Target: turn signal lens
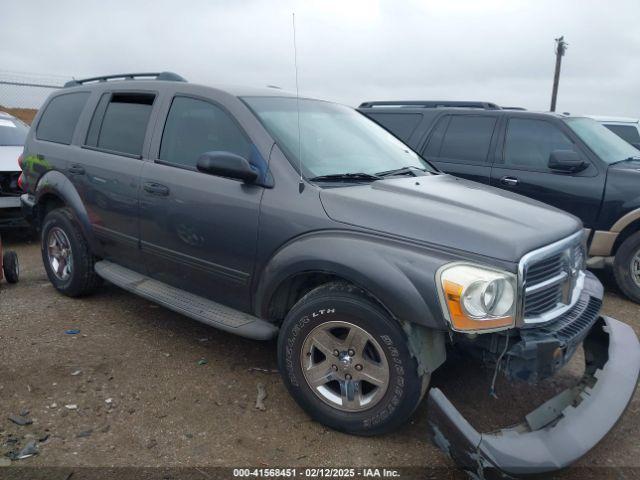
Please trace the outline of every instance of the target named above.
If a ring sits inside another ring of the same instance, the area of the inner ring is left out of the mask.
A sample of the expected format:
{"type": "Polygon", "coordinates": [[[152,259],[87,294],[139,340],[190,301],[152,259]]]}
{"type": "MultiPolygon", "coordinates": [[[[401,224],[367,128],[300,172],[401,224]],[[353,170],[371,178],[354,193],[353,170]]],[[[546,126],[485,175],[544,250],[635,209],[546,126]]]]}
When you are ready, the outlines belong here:
{"type": "Polygon", "coordinates": [[[514,325],[516,301],[516,276],[506,272],[502,272],[478,266],[455,264],[440,270],[439,277],[444,316],[450,321],[453,330],[457,331],[472,332],[490,331],[509,328],[514,325]]]}

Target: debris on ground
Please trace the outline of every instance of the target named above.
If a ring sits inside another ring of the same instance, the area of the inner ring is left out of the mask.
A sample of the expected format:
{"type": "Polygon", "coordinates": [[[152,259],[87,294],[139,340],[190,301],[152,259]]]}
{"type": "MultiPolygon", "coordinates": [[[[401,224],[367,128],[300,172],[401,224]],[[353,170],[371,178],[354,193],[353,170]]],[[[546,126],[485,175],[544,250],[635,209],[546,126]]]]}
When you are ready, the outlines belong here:
{"type": "Polygon", "coordinates": [[[71,376],[77,376],[81,374],[82,372],[82,370],[78,369],[74,371],[71,374],[71,376]]]}
{"type": "Polygon", "coordinates": [[[70,335],[76,335],[80,333],[80,330],[78,329],[70,329],[65,331],[65,334],[70,335]]]}
{"type": "Polygon", "coordinates": [[[152,449],[156,447],[157,446],[157,442],[154,438],[150,438],[146,445],[147,450],[148,449],[152,449]]]}
{"type": "Polygon", "coordinates": [[[264,401],[267,397],[267,393],[264,384],[258,382],[257,387],[257,396],[255,406],[255,408],[261,411],[265,411],[266,409],[266,405],[265,407],[264,401]]]}
{"type": "Polygon", "coordinates": [[[201,366],[204,365],[206,365],[208,362],[208,360],[204,358],[200,358],[202,359],[198,360],[197,364],[201,366]]]}
{"type": "Polygon", "coordinates": [[[18,460],[30,457],[39,453],[39,449],[36,440],[32,439],[16,454],[14,460],[18,460]]]}
{"type": "Polygon", "coordinates": [[[107,398],[106,400],[105,398],[105,402],[107,405],[111,405],[113,403],[113,399],[111,398],[107,398]]]}
{"type": "Polygon", "coordinates": [[[93,432],[93,430],[92,429],[88,429],[78,433],[76,436],[78,438],[83,438],[91,436],[91,435],[93,432]]]}
{"type": "Polygon", "coordinates": [[[76,410],[78,409],[78,405],[76,404],[66,404],[65,407],[66,409],[71,410],[76,410]]]}
{"type": "Polygon", "coordinates": [[[8,416],[9,420],[17,425],[22,426],[30,425],[34,422],[32,420],[21,415],[12,415],[8,416]]]}
{"type": "Polygon", "coordinates": [[[29,415],[30,411],[28,409],[24,409],[20,411],[19,415],[23,417],[27,417],[25,416],[29,415]]]}
{"type": "Polygon", "coordinates": [[[251,367],[247,370],[250,372],[254,372],[267,373],[271,374],[272,373],[279,373],[279,370],[277,369],[270,369],[258,367],[251,367]]]}

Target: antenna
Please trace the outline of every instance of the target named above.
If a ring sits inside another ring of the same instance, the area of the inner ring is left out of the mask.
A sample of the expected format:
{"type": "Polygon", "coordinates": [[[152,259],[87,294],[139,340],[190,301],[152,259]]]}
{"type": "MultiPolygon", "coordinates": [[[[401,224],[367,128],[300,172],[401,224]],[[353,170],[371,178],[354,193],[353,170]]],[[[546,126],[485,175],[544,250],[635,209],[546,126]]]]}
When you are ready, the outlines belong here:
{"type": "Polygon", "coordinates": [[[299,93],[297,58],[296,32],[295,21],[295,14],[293,11],[292,16],[293,37],[294,57],[295,78],[296,94],[297,123],[298,135],[298,155],[300,179],[299,180],[299,193],[304,192],[304,184],[302,170],[302,158],[301,137],[300,116],[299,93]]]}

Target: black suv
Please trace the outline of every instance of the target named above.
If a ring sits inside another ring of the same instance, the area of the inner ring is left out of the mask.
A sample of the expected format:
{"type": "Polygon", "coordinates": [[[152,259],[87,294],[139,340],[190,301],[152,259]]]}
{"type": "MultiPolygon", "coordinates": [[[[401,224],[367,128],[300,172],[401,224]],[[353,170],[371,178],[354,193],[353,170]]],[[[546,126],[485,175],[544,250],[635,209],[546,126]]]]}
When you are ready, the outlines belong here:
{"type": "Polygon", "coordinates": [[[22,203],[26,216],[41,228],[43,265],[52,284],[66,296],[89,294],[103,279],[206,324],[250,338],[277,340],[279,366],[283,381],[297,402],[318,421],[344,432],[367,435],[385,432],[406,422],[427,390],[431,373],[446,361],[448,348],[456,347],[516,379],[534,383],[557,372],[583,342],[588,357],[584,381],[531,414],[518,428],[480,436],[437,388],[429,391],[430,432],[436,443],[464,467],[482,475],[482,469],[499,468],[511,473],[552,470],[572,462],[597,443],[618,420],[632,397],[640,368],[640,346],[630,326],[599,314],[604,289],[585,268],[584,235],[579,220],[541,203],[441,173],[382,128],[350,108],[327,102],[291,96],[276,90],[222,90],[191,84],[173,73],[109,76],[73,82],[51,95],[33,123],[25,147],[22,203]],[[547,445],[569,445],[561,450],[547,445]]]}
{"type": "Polygon", "coordinates": [[[640,152],[596,121],[589,118],[550,113],[539,113],[510,108],[502,108],[492,103],[478,102],[402,101],[384,101],[361,103],[359,110],[393,133],[442,171],[524,195],[565,210],[581,219],[587,231],[589,266],[595,269],[611,265],[620,289],[635,302],[640,302],[640,152]]]}

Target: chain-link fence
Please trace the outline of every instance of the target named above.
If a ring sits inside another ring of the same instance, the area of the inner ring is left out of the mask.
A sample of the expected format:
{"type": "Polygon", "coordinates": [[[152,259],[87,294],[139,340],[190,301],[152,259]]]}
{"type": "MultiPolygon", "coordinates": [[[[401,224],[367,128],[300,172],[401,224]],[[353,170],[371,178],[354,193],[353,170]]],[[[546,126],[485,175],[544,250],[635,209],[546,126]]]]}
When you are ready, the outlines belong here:
{"type": "Polygon", "coordinates": [[[50,93],[55,89],[62,87],[64,83],[70,80],[70,76],[16,72],[0,70],[0,110],[5,111],[19,118],[28,123],[32,121],[38,109],[50,93]]]}

